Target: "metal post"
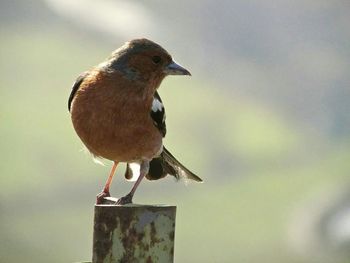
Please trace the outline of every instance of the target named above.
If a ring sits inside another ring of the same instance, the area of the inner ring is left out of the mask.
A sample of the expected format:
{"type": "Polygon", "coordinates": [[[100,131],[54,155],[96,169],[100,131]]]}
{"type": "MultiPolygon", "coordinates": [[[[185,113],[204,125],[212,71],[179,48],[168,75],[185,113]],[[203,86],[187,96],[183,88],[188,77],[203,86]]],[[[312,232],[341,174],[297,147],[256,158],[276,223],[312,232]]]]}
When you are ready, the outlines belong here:
{"type": "Polygon", "coordinates": [[[133,204],[120,206],[116,205],[106,205],[95,205],[94,229],[93,240],[93,263],[97,263],[142,262],[149,263],[154,262],[169,263],[173,262],[174,254],[175,220],[176,212],[176,206],[168,206],[158,205],[154,206],[148,205],[139,205],[133,204]]]}

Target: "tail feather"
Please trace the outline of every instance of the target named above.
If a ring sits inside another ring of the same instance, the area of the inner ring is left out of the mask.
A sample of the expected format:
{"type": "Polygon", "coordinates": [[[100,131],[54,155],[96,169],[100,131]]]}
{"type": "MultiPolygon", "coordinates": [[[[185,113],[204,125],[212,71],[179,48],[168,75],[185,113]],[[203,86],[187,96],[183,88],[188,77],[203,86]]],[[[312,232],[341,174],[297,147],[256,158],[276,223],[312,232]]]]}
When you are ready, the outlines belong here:
{"type": "Polygon", "coordinates": [[[136,181],[138,179],[140,172],[140,163],[135,162],[133,163],[127,163],[125,174],[125,178],[129,181],[136,181]]]}
{"type": "Polygon", "coordinates": [[[150,180],[156,180],[164,177],[168,174],[174,176],[178,180],[183,179],[190,179],[198,182],[202,182],[202,179],[200,178],[189,170],[183,165],[163,146],[163,151],[159,157],[153,159],[150,163],[150,167],[149,172],[146,178],[150,180]]]}
{"type": "MultiPolygon", "coordinates": [[[[152,180],[157,180],[163,178],[168,175],[174,176],[177,180],[184,179],[190,179],[198,182],[202,182],[202,179],[193,173],[189,170],[183,165],[163,146],[163,150],[159,157],[157,157],[151,160],[148,174],[146,176],[147,179],[152,180]]],[[[138,178],[139,174],[139,163],[128,163],[126,169],[125,174],[125,178],[130,181],[134,181],[138,178]]]]}

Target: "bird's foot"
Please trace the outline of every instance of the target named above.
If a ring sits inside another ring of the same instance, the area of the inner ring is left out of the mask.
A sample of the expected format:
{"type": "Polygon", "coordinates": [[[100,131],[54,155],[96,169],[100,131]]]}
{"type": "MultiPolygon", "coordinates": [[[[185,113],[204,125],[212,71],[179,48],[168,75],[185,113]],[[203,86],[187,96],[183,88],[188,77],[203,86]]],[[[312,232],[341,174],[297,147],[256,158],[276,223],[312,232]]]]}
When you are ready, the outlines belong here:
{"type": "Polygon", "coordinates": [[[103,191],[97,195],[96,198],[96,204],[103,204],[105,200],[106,197],[110,197],[110,193],[108,192],[103,191]]]}
{"type": "Polygon", "coordinates": [[[133,195],[129,193],[129,194],[126,195],[126,196],[119,198],[116,204],[119,205],[131,204],[132,202],[133,195]]]}

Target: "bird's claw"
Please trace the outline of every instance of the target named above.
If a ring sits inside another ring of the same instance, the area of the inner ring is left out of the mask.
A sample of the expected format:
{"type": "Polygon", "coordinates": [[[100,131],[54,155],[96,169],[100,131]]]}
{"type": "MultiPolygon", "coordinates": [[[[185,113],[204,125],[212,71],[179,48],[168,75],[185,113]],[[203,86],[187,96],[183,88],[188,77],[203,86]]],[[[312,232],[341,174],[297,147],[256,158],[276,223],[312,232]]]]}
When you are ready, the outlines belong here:
{"type": "Polygon", "coordinates": [[[132,203],[132,197],[134,197],[130,194],[127,194],[126,196],[119,198],[116,204],[119,205],[123,205],[132,203]]]}
{"type": "Polygon", "coordinates": [[[103,191],[97,195],[96,198],[96,204],[103,204],[104,202],[104,198],[106,197],[110,197],[110,193],[108,192],[103,191]]]}

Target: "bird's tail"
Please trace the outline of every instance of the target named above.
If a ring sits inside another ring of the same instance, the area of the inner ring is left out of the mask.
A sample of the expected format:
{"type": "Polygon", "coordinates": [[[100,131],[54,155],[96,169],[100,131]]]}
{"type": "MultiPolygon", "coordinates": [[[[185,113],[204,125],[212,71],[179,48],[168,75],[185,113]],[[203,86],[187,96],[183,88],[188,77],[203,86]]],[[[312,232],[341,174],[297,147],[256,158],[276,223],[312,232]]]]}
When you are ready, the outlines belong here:
{"type": "MultiPolygon", "coordinates": [[[[155,158],[150,162],[150,166],[148,174],[146,176],[147,179],[152,180],[157,180],[162,178],[169,174],[173,176],[178,180],[183,179],[190,179],[199,182],[203,180],[189,170],[183,165],[163,146],[163,150],[159,157],[155,158]]],[[[126,179],[132,179],[132,171],[128,163],[127,168],[125,175],[126,179]]]]}

